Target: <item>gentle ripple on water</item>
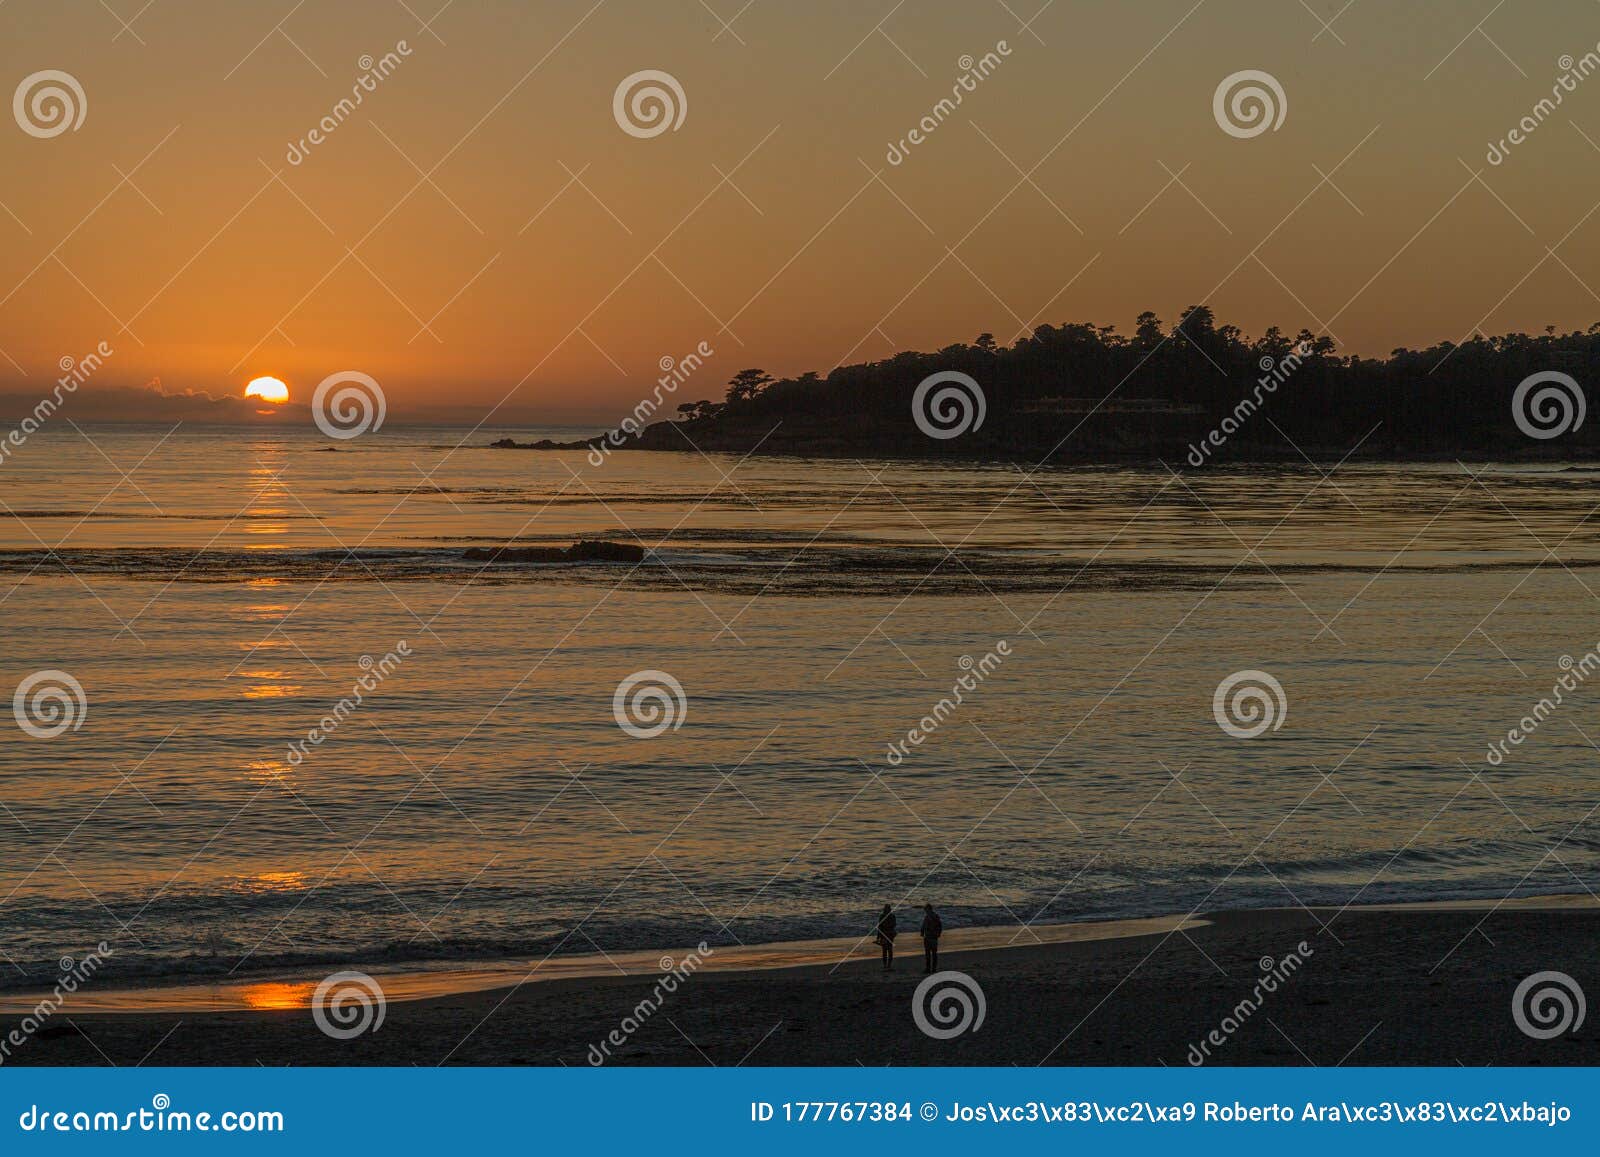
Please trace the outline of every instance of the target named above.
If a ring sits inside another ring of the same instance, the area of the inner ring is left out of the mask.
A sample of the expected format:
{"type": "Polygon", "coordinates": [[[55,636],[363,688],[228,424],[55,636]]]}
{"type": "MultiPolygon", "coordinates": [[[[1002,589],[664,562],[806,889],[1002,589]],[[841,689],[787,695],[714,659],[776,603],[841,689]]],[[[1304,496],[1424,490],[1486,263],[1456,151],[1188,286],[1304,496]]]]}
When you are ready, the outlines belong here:
{"type": "MultiPolygon", "coordinates": [[[[240,972],[346,961],[476,961],[689,943],[807,939],[863,931],[881,902],[936,902],[950,924],[1044,922],[1221,907],[1580,890],[1596,881],[1594,711],[1583,687],[1499,768],[1484,763],[1485,750],[1550,690],[1559,658],[1595,647],[1593,473],[1553,468],[1491,470],[1476,482],[1459,465],[1385,466],[1172,475],[1160,467],[1019,472],[1015,468],[618,455],[597,471],[576,456],[481,449],[498,432],[390,431],[329,452],[311,437],[179,431],[126,481],[79,435],[40,434],[5,465],[0,544],[9,687],[40,668],[71,671],[89,696],[84,725],[48,741],[18,733],[0,756],[0,946],[33,979],[104,939],[123,975],[240,972]],[[646,567],[529,568],[479,575],[456,557],[468,542],[569,542],[580,536],[638,537],[657,553],[646,567]],[[1289,699],[1285,726],[1254,741],[1228,737],[1210,715],[1218,680],[1246,667],[1271,670],[1289,699]],[[624,734],[611,713],[618,681],[646,667],[671,672],[688,695],[684,726],[648,740],[624,734]],[[886,753],[1001,638],[1013,652],[897,767],[886,753]],[[288,749],[350,693],[363,668],[404,641],[413,653],[297,764],[288,749]]],[[[129,469],[166,431],[89,429],[105,456],[129,469]]]]}

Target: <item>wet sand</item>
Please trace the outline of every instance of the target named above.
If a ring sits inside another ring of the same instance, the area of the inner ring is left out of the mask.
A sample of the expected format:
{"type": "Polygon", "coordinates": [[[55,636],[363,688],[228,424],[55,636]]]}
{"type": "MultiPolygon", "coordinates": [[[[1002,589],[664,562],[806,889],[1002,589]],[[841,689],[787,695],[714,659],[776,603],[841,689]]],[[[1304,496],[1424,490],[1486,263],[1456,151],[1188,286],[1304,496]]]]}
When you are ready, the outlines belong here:
{"type": "MultiPolygon", "coordinates": [[[[418,971],[375,971],[387,1002],[422,1000],[562,980],[626,976],[655,977],[693,958],[693,973],[758,971],[835,965],[854,960],[879,960],[879,949],[866,938],[840,938],[712,947],[705,945],[677,949],[564,955],[535,960],[418,971]]],[[[86,986],[72,997],[69,1013],[146,1012],[196,1013],[311,1008],[323,973],[300,978],[248,979],[130,988],[86,986]]],[[[1160,917],[1032,926],[959,928],[951,930],[943,940],[946,951],[970,951],[1135,936],[1203,926],[1205,919],[1193,916],[1160,917]]],[[[0,1016],[25,1013],[35,1006],[39,993],[0,992],[0,1016]]]]}
{"type": "Polygon", "coordinates": [[[1106,926],[1068,925],[1038,930],[1047,944],[1015,929],[947,934],[940,967],[966,972],[982,988],[986,1010],[981,1028],[944,1041],[922,1033],[911,1012],[922,971],[920,944],[914,935],[900,937],[896,971],[885,976],[875,958],[791,966],[777,945],[751,949],[761,960],[708,962],[644,1012],[661,975],[642,953],[638,974],[581,975],[502,986],[498,970],[481,970],[466,990],[435,996],[399,977],[380,978],[391,993],[380,1028],[344,1041],[324,1035],[305,1006],[304,985],[283,984],[280,996],[297,1007],[263,1011],[206,1011],[189,1002],[138,1012],[86,1012],[83,1005],[62,1009],[8,1059],[7,1064],[230,1065],[589,1064],[614,1030],[627,1038],[606,1048],[605,1063],[639,1065],[897,1065],[1031,1064],[1184,1066],[1204,1050],[1208,1065],[1600,1064],[1600,1035],[1591,1021],[1546,1041],[1525,1034],[1513,1018],[1513,994],[1525,976],[1551,970],[1568,974],[1591,994],[1600,994],[1600,906],[1585,897],[1506,903],[1213,913],[1182,924],[1174,919],[1097,935],[1106,926]],[[1257,985],[1293,955],[1298,963],[1266,992],[1257,985]],[[991,946],[1002,931],[1016,946],[991,946]]]}

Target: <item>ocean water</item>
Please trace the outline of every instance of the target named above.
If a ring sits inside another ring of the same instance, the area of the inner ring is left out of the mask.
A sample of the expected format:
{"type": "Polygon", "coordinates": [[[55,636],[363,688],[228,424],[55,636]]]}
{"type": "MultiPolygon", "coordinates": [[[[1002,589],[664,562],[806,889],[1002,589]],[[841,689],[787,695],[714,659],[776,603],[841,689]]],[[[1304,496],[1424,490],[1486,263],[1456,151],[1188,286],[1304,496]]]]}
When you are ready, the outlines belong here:
{"type": "Polygon", "coordinates": [[[1350,464],[1328,469],[1022,468],[625,453],[594,466],[581,454],[489,450],[491,439],[546,431],[388,429],[340,444],[313,433],[64,426],[37,433],[0,465],[0,586],[6,695],[39,672],[66,672],[73,727],[22,706],[0,759],[0,984],[26,985],[104,940],[116,953],[102,974],[149,978],[268,974],[342,964],[423,968],[561,955],[866,934],[880,904],[937,904],[949,926],[1011,926],[1240,907],[1585,892],[1600,869],[1600,679],[1583,683],[1600,634],[1600,472],[1568,466],[1350,464]],[[569,543],[580,536],[641,541],[646,563],[495,567],[463,560],[467,545],[569,543]],[[1218,725],[1217,685],[1238,671],[1265,671],[1282,687],[1273,728],[1244,739],[1218,725]],[[1485,757],[1566,672],[1571,688],[1495,765],[1485,757]],[[618,685],[640,673],[667,698],[616,706],[618,685]],[[651,731],[650,706],[669,707],[676,725],[651,731]]]}

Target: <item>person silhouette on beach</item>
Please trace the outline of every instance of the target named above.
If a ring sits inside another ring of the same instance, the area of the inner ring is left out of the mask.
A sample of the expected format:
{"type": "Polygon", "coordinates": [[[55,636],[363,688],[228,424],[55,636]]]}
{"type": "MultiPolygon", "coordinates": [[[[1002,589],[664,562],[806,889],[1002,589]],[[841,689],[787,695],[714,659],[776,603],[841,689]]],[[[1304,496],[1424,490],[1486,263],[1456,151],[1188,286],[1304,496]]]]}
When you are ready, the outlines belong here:
{"type": "Polygon", "coordinates": [[[931,974],[938,969],[938,943],[942,930],[942,920],[931,904],[927,902],[924,906],[924,915],[920,930],[924,949],[925,973],[931,974]]]}
{"type": "Polygon", "coordinates": [[[892,971],[894,942],[896,934],[896,919],[890,905],[885,904],[878,918],[875,937],[882,951],[883,970],[887,972],[892,971]]]}

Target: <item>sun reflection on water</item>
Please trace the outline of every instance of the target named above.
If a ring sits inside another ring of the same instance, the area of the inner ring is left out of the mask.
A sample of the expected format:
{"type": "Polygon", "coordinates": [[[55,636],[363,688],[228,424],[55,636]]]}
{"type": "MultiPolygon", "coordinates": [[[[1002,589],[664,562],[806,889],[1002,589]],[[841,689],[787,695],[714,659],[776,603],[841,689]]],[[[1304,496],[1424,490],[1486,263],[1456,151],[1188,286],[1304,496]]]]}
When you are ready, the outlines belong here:
{"type": "Polygon", "coordinates": [[[287,763],[279,760],[257,759],[248,763],[245,768],[245,776],[250,782],[263,786],[286,786],[292,781],[293,771],[287,763]]]}
{"type": "Polygon", "coordinates": [[[307,877],[305,872],[296,870],[262,872],[239,878],[236,883],[238,890],[256,893],[290,892],[302,889],[306,882],[307,877]]]}
{"type": "Polygon", "coordinates": [[[290,983],[286,982],[263,982],[246,986],[241,992],[241,998],[250,1009],[263,1010],[291,1010],[309,1007],[316,986],[309,982],[290,983]]]}

